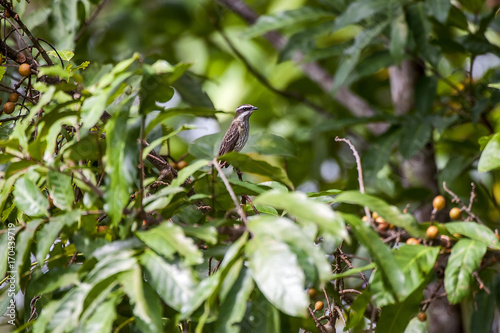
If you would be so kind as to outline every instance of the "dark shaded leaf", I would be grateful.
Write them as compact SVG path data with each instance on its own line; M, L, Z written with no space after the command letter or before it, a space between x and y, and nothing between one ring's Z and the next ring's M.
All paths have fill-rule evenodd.
M397 264L395 258L390 250L380 239L377 233L368 226L357 216L346 214L342 214L349 225L351 225L352 229L357 240L367 248L377 265L378 270L382 273L384 281L386 281L390 289L391 293L395 295L398 300L403 300L408 296L410 291L405 284L405 276Z

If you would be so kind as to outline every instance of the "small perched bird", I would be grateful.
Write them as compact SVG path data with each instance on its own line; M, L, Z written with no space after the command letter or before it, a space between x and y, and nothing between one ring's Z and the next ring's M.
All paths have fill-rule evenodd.
M227 153L234 151L239 152L243 148L246 143L248 139L249 133L249 118L253 112L253 111L258 109L258 108L249 104L245 104L240 106L236 110L236 114L227 131L222 141L219 149L218 156L219 157ZM220 162L221 167L228 167L229 165L225 162Z

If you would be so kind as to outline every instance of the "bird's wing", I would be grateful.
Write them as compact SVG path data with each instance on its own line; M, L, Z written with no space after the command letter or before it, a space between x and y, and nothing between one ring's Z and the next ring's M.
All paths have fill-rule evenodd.
M218 156L221 156L233 150L237 141L238 141L239 133L238 126L234 121L230 126L225 135L221 143L220 150L219 148Z

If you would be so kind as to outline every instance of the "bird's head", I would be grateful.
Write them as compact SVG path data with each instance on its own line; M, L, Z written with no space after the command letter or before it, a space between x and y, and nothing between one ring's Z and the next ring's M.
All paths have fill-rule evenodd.
M243 104L236 109L236 117L241 118L248 118L253 112L253 111L258 109L258 108L249 104Z

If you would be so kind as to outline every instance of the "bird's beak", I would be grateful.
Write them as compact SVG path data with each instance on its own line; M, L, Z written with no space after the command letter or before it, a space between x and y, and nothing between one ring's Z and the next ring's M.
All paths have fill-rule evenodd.
M257 110L259 108L254 106L253 109L253 110Z

